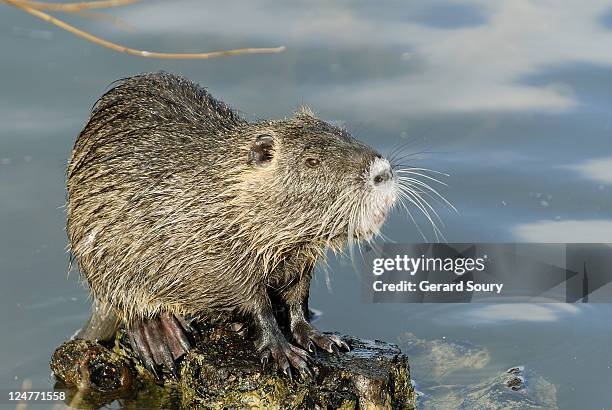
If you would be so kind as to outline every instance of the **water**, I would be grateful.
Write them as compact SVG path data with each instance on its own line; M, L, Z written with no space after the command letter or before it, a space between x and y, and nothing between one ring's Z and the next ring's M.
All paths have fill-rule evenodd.
M251 46L288 46L284 54L244 56L206 61L172 61L150 60L119 54L85 42L5 5L0 5L0 253L1 288L0 388L19 388L27 378L40 390L51 386L48 362L51 352L85 321L90 303L75 274L67 278L64 172L71 146L95 99L115 79L139 72L162 70L183 73L252 118L289 116L299 104L309 104L323 119L339 122L363 140L385 152L411 140L410 150L432 152L413 164L449 172L445 193L460 213L442 211L445 238L451 242L500 241L612 242L612 84L611 80L612 5L601 2L566 2L563 8L548 2L507 1L423 2L315 2L291 3L260 0L246 3L196 1L152 2L115 11L135 30L124 30L109 23L65 15L67 20L110 39L139 48L163 51L204 51ZM514 365L525 365L555 385L559 404L562 409L611 407L612 363L610 305L523 305L510 309L492 305L362 305L358 277L349 260L331 258L331 293L321 273L313 283L312 304L324 312L318 326L361 336L394 341L409 331L422 339L466 340L487 350L492 360L483 368L451 375L452 383L466 386ZM384 234L399 242L422 240L407 216L396 212L388 223ZM430 240L434 238L422 217L419 221Z

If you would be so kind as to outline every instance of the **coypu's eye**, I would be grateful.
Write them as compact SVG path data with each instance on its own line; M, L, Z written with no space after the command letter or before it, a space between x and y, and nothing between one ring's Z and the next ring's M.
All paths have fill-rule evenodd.
M307 166L311 168L314 168L320 165L321 161L319 159L315 158L307 158L306 161L305 160Z

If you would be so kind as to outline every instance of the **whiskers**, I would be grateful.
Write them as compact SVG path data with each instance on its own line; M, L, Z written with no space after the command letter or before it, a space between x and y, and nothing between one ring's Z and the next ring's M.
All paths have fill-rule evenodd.
M441 203L457 213L456 208L435 188L431 185L449 186L438 178L443 177L448 177L449 175L445 173L425 168L407 167L397 167L394 171L398 184L398 199L401 207L406 211L424 240L427 241L427 238L410 209L410 204L414 205L423 215L427 220L431 226L437 242L446 240L440 227L444 227L444 222L432 205L432 202Z

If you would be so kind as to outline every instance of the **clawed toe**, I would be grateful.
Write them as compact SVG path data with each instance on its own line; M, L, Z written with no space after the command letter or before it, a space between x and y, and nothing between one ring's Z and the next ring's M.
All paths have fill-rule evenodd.
M129 342L133 350L136 355L147 369L156 375L155 364L149 344L145 336L143 328L139 322L132 324L128 331Z
M330 335L329 338L331 340L335 343L335 345L339 347L344 351L351 351L350 346L339 337L336 335Z
M337 354L341 351L350 351L350 347L340 338L336 335L324 335L306 321L298 324L294 327L293 334L294 338L298 344L310 352L314 352L314 347L315 345L321 349L333 354Z
M271 357L280 370L289 378L293 379L292 367L297 370L303 379L313 379L313 371L309 368L309 364L313 360L306 351L298 347L292 345L285 340L274 340L264 344L259 348L260 354L260 359L265 368Z

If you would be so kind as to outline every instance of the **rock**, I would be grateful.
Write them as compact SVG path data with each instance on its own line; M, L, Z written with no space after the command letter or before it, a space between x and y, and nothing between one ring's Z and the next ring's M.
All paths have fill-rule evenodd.
M181 403L172 396L176 394L175 389L156 384L151 374L135 365L133 360L117 341L113 351L96 341L88 340L69 340L55 350L50 363L52 372L56 377L57 381L54 387L56 391L63 391L67 392L65 402L72 408L98 408L118 399L137 402L139 408L156 408L172 406L172 403Z
M136 372L127 360L94 341L80 340L73 340L63 344L54 352L51 362L51 369L54 374L58 375L65 384L73 386L84 393L106 396L110 399L119 397L124 393L129 392L135 383Z
M76 407L98 406L121 398L124 405L133 402L139 406L201 408L285 408L294 409L327 408L360 409L411 409L415 408L416 396L411 383L407 357L394 345L380 341L364 340L349 336L342 337L351 347L351 351L337 355L321 352L314 356L313 380L291 380L271 367L263 369L255 353L252 340L244 337L224 326L202 326L201 338L195 347L183 358L178 381L165 377L162 383L134 360L131 350L124 343L125 336L119 333L113 345L106 347L94 341L74 340L65 343L56 350L52 358L51 367L60 384L56 388L68 388L70 400L78 399Z
M488 349L466 342L443 340L423 340L410 333L406 333L398 339L403 351L410 356L413 378L417 380L420 393L419 408L428 409L455 409L459 408L474 409L557 409L556 389L554 385L535 373L520 366L513 367L474 384L458 384L467 372L485 368L489 363L491 358Z
M514 367L496 376L474 385L463 388L455 386L444 386L439 388L437 394L433 394L428 400L423 400L423 409L451 409L460 408L497 410L544 409L558 409L555 386L538 375L521 367Z

